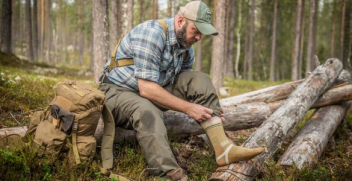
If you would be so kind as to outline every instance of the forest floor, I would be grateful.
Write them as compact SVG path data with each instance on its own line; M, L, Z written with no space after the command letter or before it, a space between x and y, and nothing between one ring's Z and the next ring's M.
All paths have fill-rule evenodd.
M14 56L9 56L0 52L0 128L28 125L30 116L37 110L44 110L54 96L53 87L59 82L66 80L79 80L96 87L91 72L77 68L53 67L45 64L31 63ZM351 109L334 135L334 141L330 142L314 169L299 170L295 168L287 168L275 164L288 146L289 140L282 145L272 159L265 162L259 175L255 180L348 180L352 178L352 112ZM34 149L27 146L12 148L0 148L0 180L111 180L99 172L98 166L101 161L96 155L91 164L82 164L78 166L70 166L63 160L52 158L38 158ZM212 148L198 136L194 136L187 139L177 140L171 140L170 144L180 165L187 170L190 180L207 180L217 168ZM163 178L150 176L140 148L137 142L124 142L114 145L115 167L114 172L124 175L134 180L168 180ZM227 79L224 84L229 90L229 96L237 95L248 92L283 83L284 82L261 82ZM252 129L228 132L228 136L233 140L235 144L240 145L248 138L256 128ZM304 125L313 111L311 110L295 129L294 134Z

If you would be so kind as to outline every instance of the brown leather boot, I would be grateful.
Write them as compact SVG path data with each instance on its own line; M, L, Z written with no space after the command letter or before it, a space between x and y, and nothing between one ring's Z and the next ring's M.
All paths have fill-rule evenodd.
M182 168L178 168L176 169L175 169L171 171L170 170L167 174L168 178L172 181L188 181L188 177L185 172Z

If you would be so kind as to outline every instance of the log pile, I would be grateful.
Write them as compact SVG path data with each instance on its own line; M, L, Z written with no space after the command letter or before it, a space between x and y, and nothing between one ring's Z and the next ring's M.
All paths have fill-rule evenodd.
M283 165L289 165L296 164L298 168L302 168L307 165L314 165L319 157L336 128L345 115L346 112L350 106L350 102L346 103L341 103L350 100L349 98L343 100L337 105L332 105L337 103L329 103L332 99L337 100L337 98L326 98L332 95L330 91L351 86L351 81L350 74L342 72L342 63L336 59L328 59L326 63L316 68L308 78L301 82L283 103L281 103L274 113L273 112L248 139L243 145L245 147L255 147L262 146L266 147L265 152L259 155L250 161L235 163L225 166L219 168L214 172L209 180L253 180L258 172L259 165L263 164L265 160L271 157L289 134L290 132L304 116L307 111L312 108L318 108L308 122L298 134L286 152L278 162ZM341 86L336 86L336 84L341 84L341 80L336 79L340 73L340 79L344 76L345 79ZM346 90L338 93L344 95ZM335 88L330 88L335 82ZM350 95L342 97L352 97Z
M352 78L350 73L342 69L342 65L340 61L336 59L328 59L326 63L316 68L307 79L295 81L275 86L220 100L221 105L225 113L225 117L226 121L224 125L225 130L230 131L259 127L244 144L245 147L250 147L265 146L267 151L248 162L241 162L218 168L213 174L210 180L252 180L258 171L257 166L272 156L290 132L302 118L309 109L317 109L309 121L298 134L287 151L278 162L283 165L290 165L295 164L300 168L306 165L314 165L324 149L328 141L350 106L352 98ZM175 111L168 111L164 113L164 121L170 138L189 137L187 136L203 134L204 132L197 122L186 115ZM135 131L116 128L115 142L126 139L135 140ZM18 127L14 128L0 129L0 137L9 133L23 135L27 128L25 127ZM95 136L99 140L102 135L103 125L102 121L97 128Z

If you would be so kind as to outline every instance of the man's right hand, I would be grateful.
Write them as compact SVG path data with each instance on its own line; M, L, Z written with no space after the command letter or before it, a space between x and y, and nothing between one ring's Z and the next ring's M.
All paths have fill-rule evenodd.
M189 103L189 106L187 106L185 113L189 116L194 119L198 122L200 123L209 119L213 116L210 116L213 114L213 110L205 107L201 105L193 103Z

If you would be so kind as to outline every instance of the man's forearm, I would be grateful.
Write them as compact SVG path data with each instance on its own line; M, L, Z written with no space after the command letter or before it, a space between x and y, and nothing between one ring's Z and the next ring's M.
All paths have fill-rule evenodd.
M186 113L187 107L189 107L191 103L181 99L173 95L160 86L154 82L149 81L141 79L138 79L138 85L140 92L141 96L146 98L156 104L164 108L181 112Z

